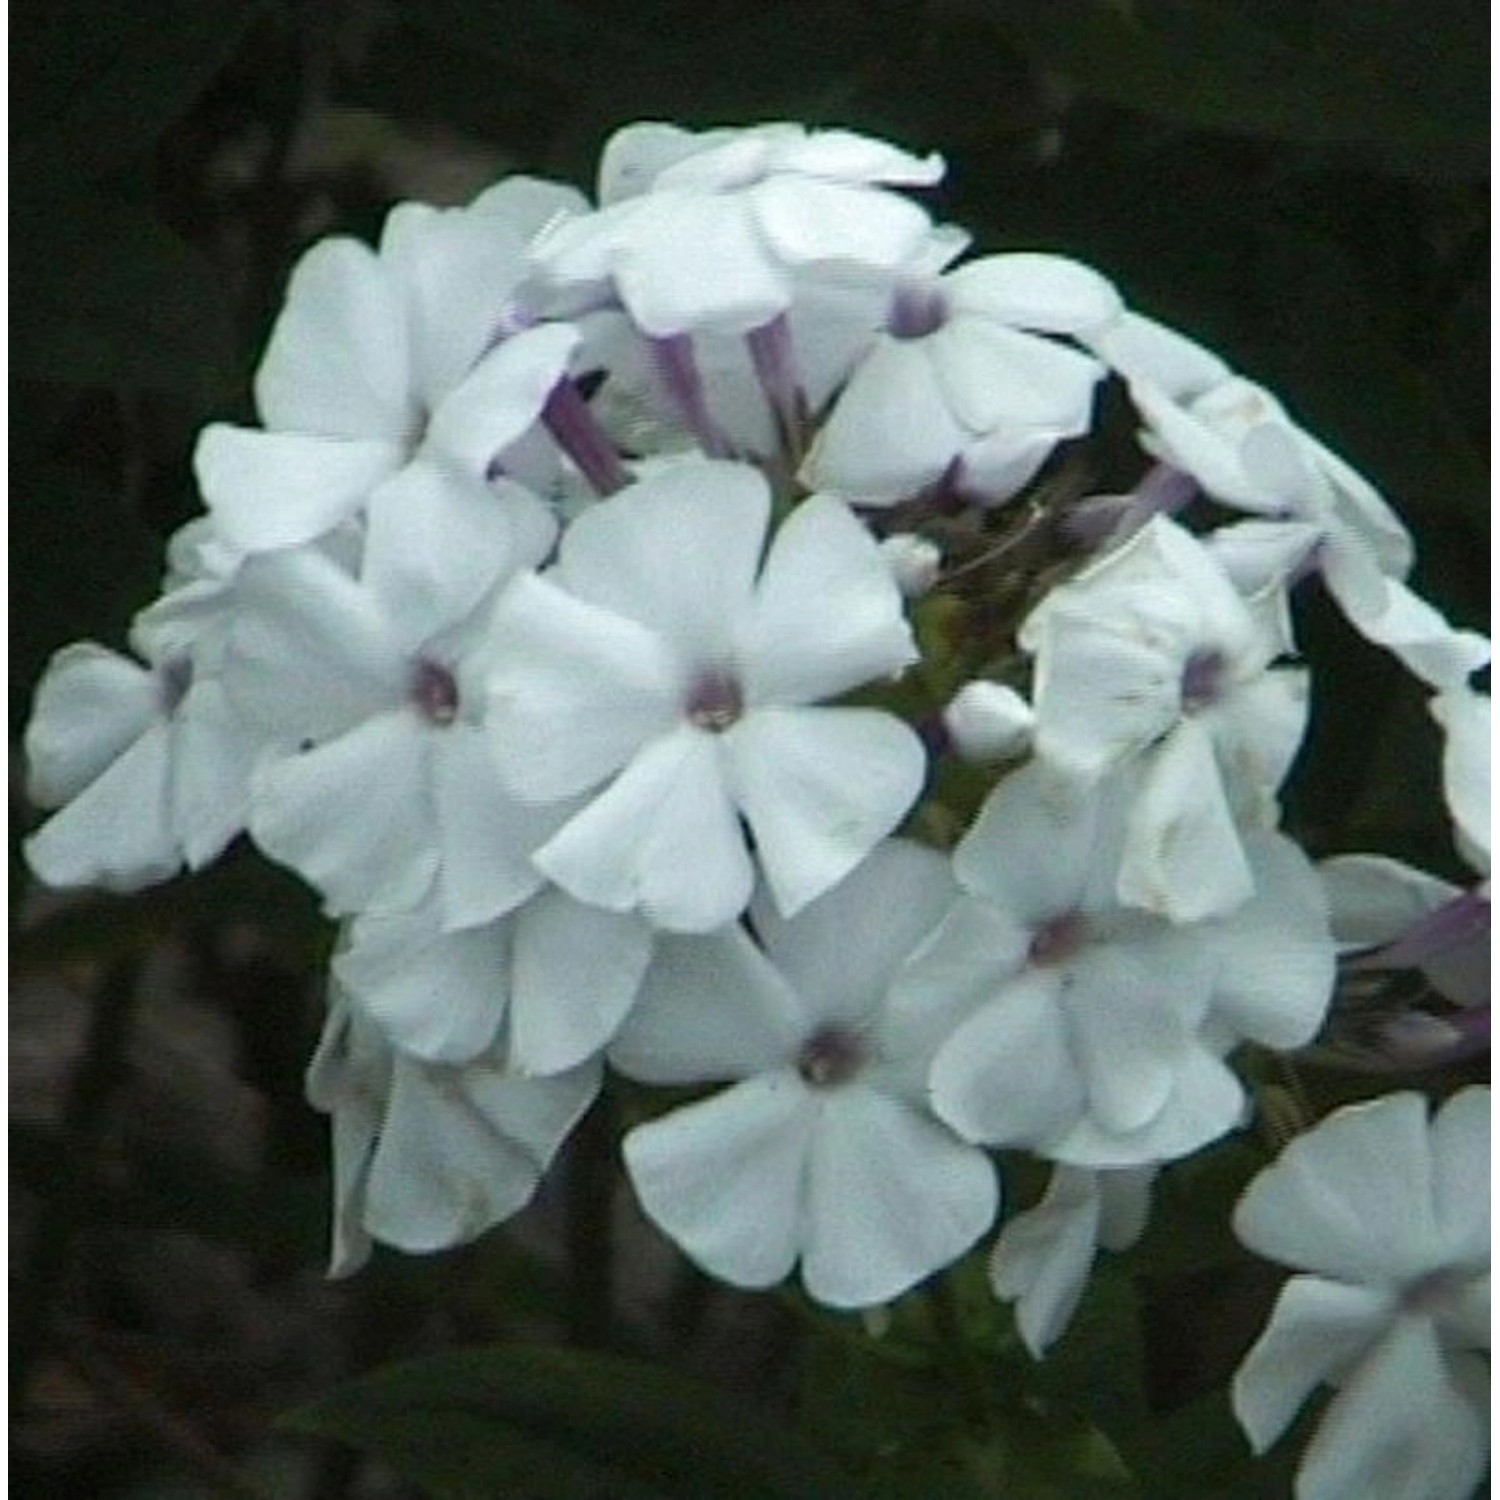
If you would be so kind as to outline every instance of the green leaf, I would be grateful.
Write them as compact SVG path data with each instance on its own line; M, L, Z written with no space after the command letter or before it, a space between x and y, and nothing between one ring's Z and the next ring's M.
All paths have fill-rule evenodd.
M1488 168L1484 83L1466 54L1483 40L1482 21L1455 3L1429 8L1364 0L1358 5L1295 7L1203 0L988 0L986 11L998 27L1038 63L1061 74L1086 92L1178 126L1243 133L1351 151L1393 166L1423 170L1436 166L1479 176ZM1429 34L1444 38L1445 67L1423 69Z
M23 151L34 146L86 173L98 173L132 161L191 106L228 58L253 19L263 8L265 0L155 0L149 5L122 5L116 0L25 0L11 9L12 130Z
M343 1387L284 1419L294 1429L377 1453L400 1474L440 1500L489 1500L500 1494L526 1494L540 1500L660 1500L754 1495L769 1500L823 1500L850 1494L847 1477L778 1423L715 1387L665 1368L614 1356L554 1348L513 1346L459 1351L385 1368Z

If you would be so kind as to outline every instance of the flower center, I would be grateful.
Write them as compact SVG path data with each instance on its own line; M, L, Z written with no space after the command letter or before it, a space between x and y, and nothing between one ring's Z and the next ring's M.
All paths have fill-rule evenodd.
M168 660L158 668L157 679L158 700L163 714L171 715L189 692L193 679L193 669L191 659L185 656L178 656Z
M1069 911L1054 918L1044 924L1033 933L1028 950L1028 960L1032 965L1045 967L1058 965L1075 956L1087 940L1086 922L1081 912Z
M866 1060L866 1050L863 1040L857 1034L835 1027L828 1027L818 1031L804 1043L797 1056L797 1069L802 1079L812 1087L821 1088L837 1086L851 1081L861 1070Z
M900 340L916 340L933 334L947 322L950 311L944 291L938 285L914 283L898 287L892 297L886 325L891 336Z
M1441 1314L1460 1296L1471 1273L1466 1273L1462 1268L1449 1266L1421 1277L1403 1289L1401 1301L1406 1310L1430 1316Z
M1192 653L1183 669L1180 687L1180 698L1183 711L1190 714L1214 706L1223 696L1227 663L1222 653L1213 649Z
M411 675L410 697L420 713L432 724L442 726L450 725L458 715L460 700L458 685L451 671L439 663L422 657L416 662Z
M688 718L694 725L715 732L722 732L738 721L744 710L743 693L739 683L730 673L717 669L710 669L700 675L687 695L684 706Z

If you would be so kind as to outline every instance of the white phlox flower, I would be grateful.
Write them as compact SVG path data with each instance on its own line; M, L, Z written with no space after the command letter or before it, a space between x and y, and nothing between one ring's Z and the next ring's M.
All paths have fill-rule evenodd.
M1458 683L1488 660L1488 643L1470 631L1457 630L1403 582L1415 555L1409 534L1382 497L1362 475L1291 420L1272 393L1235 374L1216 357L1179 334L1129 312L1091 342L1097 354L1126 377L1134 401L1146 423L1141 444L1156 457L1192 475L1212 497L1232 506L1297 523L1286 539L1296 549L1295 566L1314 566L1355 630L1395 655L1410 671L1438 689Z
M482 616L468 612L469 580L444 571L442 559L475 547L471 537L431 537L416 560L371 538L357 579L319 549L296 549L249 559L240 572L238 609L226 656L225 685L244 718L260 727L267 742L252 777L250 831L259 847L312 882L334 914L412 908L438 887L445 925L460 927L489 920L535 893L545 881L528 856L570 810L520 802L507 794L494 769L481 719L486 648ZM487 564L492 585L506 576L492 556ZM457 594L446 598L435 584L452 578Z
M1253 1180L1234 1211L1234 1232L1252 1251L1299 1271L1283 1288L1267 1326L1238 1369L1231 1391L1234 1412L1258 1454L1274 1444L1315 1389L1326 1384L1336 1391L1303 1455L1294 1489L1299 1500L1469 1500L1485 1471L1489 1393L1489 1303L1490 1089L1473 1087L1452 1096L1429 1118L1427 1100L1411 1091L1340 1109L1291 1144Z
M1268 831L1248 835L1244 846L1255 893L1227 917L1177 924L1118 902L1116 874L1129 788L1110 784L1083 796L1059 784L1035 762L1003 779L954 853L954 870L964 895L897 980L896 1003L944 1018L949 1035L935 1055L930 1076L932 1107L965 1138L993 1145L1025 1147L1061 1163L1094 1168L1131 1166L1181 1157L1237 1126L1245 1106L1243 1087L1221 1059L1233 1042L1248 1038L1275 1049L1303 1045L1317 1032L1331 994L1334 955L1317 875L1292 843Z
M1102 276L1079 263L1047 254L1015 253L981 258L937 278L903 280L891 293L884 329L839 396L802 469L806 483L865 504L887 504L922 490L958 465L953 483L965 492L993 501L1008 499L1030 480L1060 440L1088 430L1095 388L1106 369L1096 358L1044 335L1076 335L1105 326L1123 311L1119 296Z
M1444 794L1454 829L1455 841L1461 855L1479 873L1488 878L1490 867L1491 825L1491 696L1459 683L1429 700L1429 711L1445 732L1442 770Z
M464 1244L526 1206L564 1139L595 1098L601 1074L597 1058L548 1077L527 1077L506 1067L502 1048L455 1065L428 1062L391 1048L378 1028L335 984L322 1038L307 1070L306 1093L311 1105L332 1117L334 1209L330 1275L350 1275L366 1262L374 1240L416 1254Z
M579 336L563 323L496 338L521 272L525 242L549 218L583 203L576 192L523 180L499 184L465 209L440 210L417 204L401 204L388 215L378 251L346 236L319 241L299 262L254 382L263 430L213 424L203 430L194 465L207 505L230 542L249 553L304 543L363 513L373 531L390 531L398 544L419 547L427 532L462 529L485 539L484 551L508 545L513 533L550 535L553 522L542 503L522 486L491 472L492 461L534 427L550 394L565 375Z
M640 999L611 1048L610 1061L628 1076L656 1084L734 1081L732 1086L629 1132L623 1156L638 1198L648 1216L705 1270L737 1286L766 1287L783 1280L797 1263L808 1294L831 1307L863 1307L887 1301L966 1251L993 1221L1000 1191L992 1163L934 1118L923 1100L925 1064L936 1038L926 1017L891 1015L886 997L903 960L938 919L953 893L944 858L917 845L892 840L879 846L850 876L790 919L780 918L769 901L758 901L751 915L760 943L738 924L706 936L661 938Z
M1151 1164L1104 1172L1066 1166L1054 1167L1045 1195L1035 1206L1015 1215L1004 1226L989 1256L989 1279L997 1297L1016 1303L1017 1327L1031 1355L1039 1359L1068 1327L1082 1295L1099 1246L1121 1252L1138 1242L1146 1227L1156 1166Z
M880 142L842 130L810 131L792 124L692 132L666 124L642 123L619 130L607 144L601 162L598 213L560 219L529 248L536 281L529 290L542 311L567 315L616 300L645 334L658 340L703 332L745 334L771 323L791 306L797 281L805 277L858 283L933 264L935 242L940 263L962 248L967 236L935 236L927 212L889 187L931 185L944 173L941 157L917 158Z
M212 861L246 825L248 783L257 738L229 703L219 676L200 668L185 635L169 655L147 631L132 637L144 663L91 642L74 643L55 653L39 683L23 741L27 770L27 795L36 806L59 809L25 842L26 859L42 882L57 887L97 885L128 892L168 878L185 864L194 870Z
M1138 796L1130 812L1117 892L1121 900L1184 922L1230 911L1251 895L1253 884L1239 826L1275 823L1275 795L1300 744L1306 722L1308 681L1304 668L1272 664L1285 647L1280 610L1245 601L1208 550L1176 523L1157 515L1123 545L1047 597L1023 624L1019 643L1034 655L1035 748L1039 757L1088 782L1129 760L1140 768Z
M651 952L652 933L637 917L587 906L548 886L491 921L454 929L445 927L439 903L432 899L408 912L368 913L352 920L332 964L332 975L394 1047L406 1056L433 1063L463 1064L503 1046L510 1066L523 1075L546 1075L566 1071L595 1056L609 1040L634 1001Z
M926 758L914 730L888 713L870 708L812 706L866 682L898 673L917 656L900 595L874 541L842 503L822 496L804 501L777 529L762 563L770 513L769 489L759 473L746 465L691 459L646 479L578 518L564 535L556 564L544 574L518 577L497 604L487 723L500 773L514 795L542 803L599 790L534 856L537 868L579 900L619 912L639 908L655 924L671 930L707 932L737 917L750 898L757 861L780 910L789 916L849 872L903 818L922 787ZM739 822L743 817L755 844L754 863Z

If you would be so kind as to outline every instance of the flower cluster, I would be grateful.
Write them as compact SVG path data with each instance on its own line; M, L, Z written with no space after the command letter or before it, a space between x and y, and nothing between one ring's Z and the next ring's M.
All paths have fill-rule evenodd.
M1353 626L1431 688L1459 847L1487 875L1488 700L1468 685L1490 644L1449 624L1408 586L1411 539L1372 486L1215 355L1134 311L1098 271L1044 252L975 256L909 192L938 182L943 164L849 132L776 125L699 132L644 123L617 132L603 153L596 206L569 187L512 177L461 209L394 208L375 248L345 237L317 243L297 266L254 385L261 426L210 425L195 450L205 514L174 537L162 595L136 618L129 657L86 642L53 659L25 735L32 798L57 810L26 845L44 882L132 889L211 861L240 833L314 886L339 926L327 1022L307 1091L333 1119L336 1273L356 1269L375 1240L418 1252L466 1241L524 1205L605 1075L702 1091L626 1134L623 1161L644 1212L705 1269L736 1286L769 1287L798 1268L809 1295L836 1308L884 1303L967 1252L997 1220L1001 1147L1056 1163L1051 1190L1000 1235L992 1278L1038 1354L1065 1326L1096 1250L1138 1237L1158 1171L1245 1124L1251 1104L1237 1058L1310 1044L1325 1022L1339 959L1455 967L1450 948L1488 936L1487 891L1462 892L1376 856L1319 869L1279 827L1278 796L1305 733L1311 684L1293 638L1288 593L1315 574ZM1472 1451L1471 1366L1443 1362L1451 1311L1471 1330L1476 1229L1463 1213L1478 1092L1441 1114L1426 1157L1418 1105L1393 1101L1297 1144L1248 1196L1238 1221L1248 1244L1316 1274L1293 1282L1235 1390L1242 1420L1262 1447L1318 1379L1341 1384L1305 1493L1384 1493L1358 1448L1390 1401L1421 1379L1447 1454ZM1369 1258L1329 1216L1365 1127L1401 1134L1384 1161L1441 1176L1438 1228ZM1076 477L1110 381L1136 414L1139 459L1117 493L1093 494ZM1426 1416L1379 1437L1419 1477ZM982 807L944 789L954 760L985 768ZM1343 1343L1305 1344L1331 1318ZM1400 1494L1448 1494L1420 1477Z

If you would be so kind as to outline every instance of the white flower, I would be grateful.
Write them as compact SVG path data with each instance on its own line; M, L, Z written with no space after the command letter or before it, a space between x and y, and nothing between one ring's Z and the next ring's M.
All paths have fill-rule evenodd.
M1016 1302L1017 1325L1026 1348L1038 1359L1066 1329L1082 1295L1099 1245L1119 1252L1137 1242L1146 1226L1156 1165L1147 1166L1100 1172L1068 1166L1054 1167L1045 1195L1037 1205L1014 1216L1005 1225L989 1257L989 1277L997 1298Z
M582 201L568 189L503 182L462 211L403 203L388 215L378 252L348 237L321 240L298 263L254 385L264 431L211 423L200 437L194 464L205 500L228 540L248 553L305 543L366 509L372 533L390 532L395 545L419 549L429 531L468 530L493 549L549 531L553 524L544 507L518 483L488 477L492 459L532 428L577 345L577 333L561 324L517 334L489 347L523 266L521 251L545 210L537 194L563 207ZM456 558L449 563L471 586L470 604L483 589Z
M1300 745L1307 712L1307 674L1300 668L1270 665L1284 646L1276 610L1253 610L1205 548L1176 523L1157 515L1123 545L1047 597L1023 624L1019 642L1036 657L1034 695L1037 755L1069 772L1091 780L1129 759L1142 771L1119 875L1121 900L1184 922L1229 911L1251 894L1252 884L1237 824L1273 822L1275 793Z
M1006 500L1030 479L1059 441L1088 429L1095 388L1106 370L1095 358L1038 334L1075 334L1104 325L1122 310L1118 295L1099 273L1062 257L1021 253L982 258L934 280L902 282L893 292L884 333L854 371L821 430L802 472L807 483L867 504L890 503L934 483L959 459L958 487L992 500Z
M527 1205L560 1145L597 1094L601 1074L597 1060L546 1078L528 1078L503 1067L503 1051L479 1056L460 1066L428 1063L391 1048L368 1018L335 985L323 1034L307 1073L307 1096L314 1107L332 1116L334 1181L333 1242L330 1275L348 1275L366 1262L372 1238L408 1252L430 1252L469 1241Z
M578 899L621 912L639 907L655 924L678 931L708 931L733 919L750 899L754 869L739 822L745 818L778 908L790 915L842 877L903 817L920 790L926 759L914 730L875 708L806 707L907 666L917 656L900 596L875 543L841 503L821 496L806 500L781 524L761 565L771 505L765 480L748 466L691 459L635 485L580 517L566 532L555 568L514 582L496 609L497 661L490 677L488 727L501 773L516 796L543 801L604 788L535 854L538 868Z
M24 740L28 797L39 806L61 808L24 843L27 862L46 885L65 887L95 884L126 892L169 878L185 862L195 870L213 860L245 825L248 783L255 739L230 706L218 677L198 671L190 653L148 657L149 666L88 641L67 646L54 656L38 686Z
M1322 1021L1333 982L1333 952L1317 877L1293 844L1271 833L1253 834L1245 842L1256 894L1225 918L1180 925L1119 904L1115 891L1124 788L1107 785L1086 798L1064 793L1035 762L1003 779L954 854L954 870L965 895L902 974L895 995L902 1005L944 1018L950 1034L935 1056L930 1079L933 1107L968 1140L1028 1148L1060 1162L1096 1168L1136 1165L1185 1155L1237 1125L1244 1093L1221 1055L1241 1037L1282 1049L1309 1041Z
M317 549L297 549L248 559L240 573L237 611L226 659L226 686L242 715L270 741L252 780L250 828L257 845L316 885L335 914L417 906L438 881L446 925L458 927L488 920L530 896L544 883L529 854L571 810L520 803L506 795L492 764L480 717L486 642L467 612L472 570L445 569L444 558L483 556L483 540L460 532L430 536L416 559L371 537L358 580ZM494 555L483 560L491 585L505 576Z
M1409 1091L1339 1110L1289 1145L1278 1160L1253 1180L1233 1214L1235 1232L1253 1251L1302 1271L1286 1283L1265 1331L1246 1357L1232 1384L1232 1408L1257 1452L1270 1448L1317 1385L1337 1390L1304 1454L1297 1478L1297 1500L1468 1500L1484 1472L1489 1366L1475 1351L1489 1348L1489 1089L1469 1088L1449 1099L1429 1121L1424 1097Z
M1134 314L1127 314L1090 342L1097 353L1127 378L1133 400L1148 424L1141 443L1155 456L1191 474L1214 499L1266 516L1286 517L1301 524L1301 561L1312 559L1349 622L1368 639L1394 653L1409 670L1439 689L1459 682L1488 659L1488 643L1471 632L1457 630L1402 582L1414 560L1411 538L1381 496L1365 478L1295 423L1268 391L1232 373L1224 363L1183 336Z
M634 1000L651 951L651 932L638 918L582 905L554 888L546 888L494 920L458 929L444 929L441 908L432 900L408 912L362 915L351 922L331 966L334 977L398 1051L430 1063L465 1063L504 1044L511 1067L526 1075L555 1074L589 1060L607 1043Z
M880 543L880 550L903 597L907 599L920 598L930 591L938 579L942 563L942 550L931 540L913 533L898 533L885 537Z
M1446 732L1442 765L1444 794L1454 826L1458 850L1475 870L1488 877L1490 865L1491 822L1491 706L1489 694L1477 692L1463 685L1456 685L1430 699L1429 711Z
M929 218L919 206L886 190L886 185L930 185L942 176L940 157L915 158L883 143L840 130L809 131L792 124L696 132L648 122L621 129L607 143L600 170L600 210L591 215L560 219L531 246L541 304L548 312L578 312L615 296L643 332L656 339L700 332L743 334L768 324L791 306L799 277L857 283L932 264L935 241ZM964 243L950 236L937 242L944 260Z
M737 1079L732 1087L631 1131L623 1144L627 1169L644 1210L699 1266L737 1286L765 1287L784 1279L798 1261L808 1294L831 1307L861 1307L887 1301L963 1253L991 1223L999 1201L996 1175L988 1159L933 1118L923 1102L925 1064L935 1038L925 1019L890 1015L886 995L902 961L938 918L953 891L941 855L893 840L878 847L852 875L787 922L762 903L752 911L762 948L738 924L706 937L663 937L635 1009L611 1048L611 1061L629 1076L659 1084Z

